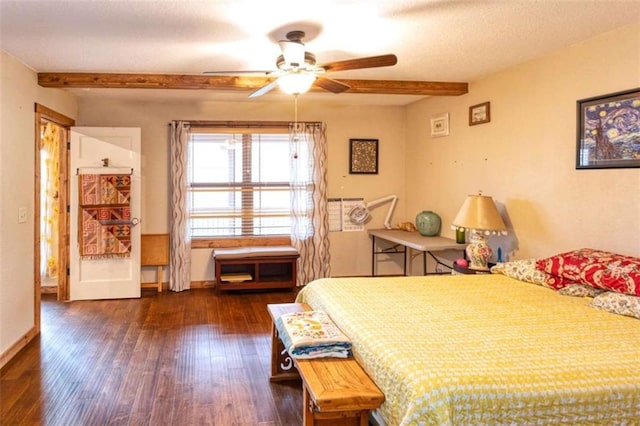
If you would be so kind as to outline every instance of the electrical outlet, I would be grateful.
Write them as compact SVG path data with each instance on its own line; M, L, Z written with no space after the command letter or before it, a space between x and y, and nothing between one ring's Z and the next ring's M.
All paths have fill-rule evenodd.
M27 207L21 207L19 208L18 217L18 223L23 223L27 222Z

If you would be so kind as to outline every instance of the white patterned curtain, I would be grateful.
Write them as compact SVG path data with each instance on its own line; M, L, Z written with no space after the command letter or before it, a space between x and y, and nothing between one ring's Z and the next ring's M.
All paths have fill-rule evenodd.
M188 122L178 121L172 121L171 126L170 156L171 178L171 202L170 245L171 249L170 256L170 289L177 292L190 289L191 255L191 238L189 230L189 198L187 173L188 149L190 127Z
M291 123L290 128L291 152L292 188L293 192L292 215L292 243L300 254L297 271L297 285L302 286L316 279L330 276L330 259L328 233L328 223L326 189L327 185L327 159L325 129L324 123ZM300 150L307 150L309 156L298 156ZM308 158L308 162L304 163L301 158Z
M60 127L52 123L46 123L41 129L41 156L42 160L41 179L42 196L41 201L41 215L42 219L41 238L41 277L46 278L56 278L58 274L58 248L59 206L59 185L60 173L59 156L61 132Z

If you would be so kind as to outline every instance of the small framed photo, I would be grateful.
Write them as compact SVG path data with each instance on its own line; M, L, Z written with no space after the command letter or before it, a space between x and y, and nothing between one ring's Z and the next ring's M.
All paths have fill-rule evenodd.
M443 113L431 117L431 136L434 137L449 136L449 113Z
M577 130L576 169L633 168L640 168L640 87L636 89L594 97L577 101Z
M480 104L469 107L469 126L487 123L490 122L490 102L485 102Z
M349 174L378 174L378 139L350 139L349 152Z

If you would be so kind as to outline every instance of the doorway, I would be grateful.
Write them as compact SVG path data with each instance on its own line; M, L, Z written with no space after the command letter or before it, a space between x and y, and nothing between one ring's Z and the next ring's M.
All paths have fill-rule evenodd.
M35 104L35 162L34 255L34 262L36 315L39 315L40 294L44 292L57 294L57 299L62 301L69 300L68 279L69 236L68 197L69 192L68 181L68 144L70 129L75 124L74 120L41 105Z

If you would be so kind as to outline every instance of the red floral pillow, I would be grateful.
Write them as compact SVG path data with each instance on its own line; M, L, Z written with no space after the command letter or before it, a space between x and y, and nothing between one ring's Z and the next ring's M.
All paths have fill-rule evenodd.
M547 273L545 279L545 284L550 287L556 290L559 290L566 287L570 285L579 284L579 283L567 278ZM541 268L536 268L539 269Z
M547 273L567 280L590 285L594 287L614 291L621 293L640 296L640 258L631 257L587 248L559 254L545 259L541 259L536 262L536 267Z

